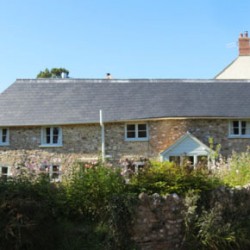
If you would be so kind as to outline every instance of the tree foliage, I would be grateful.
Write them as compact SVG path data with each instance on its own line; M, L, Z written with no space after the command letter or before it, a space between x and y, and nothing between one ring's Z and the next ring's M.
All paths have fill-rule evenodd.
M63 68L52 68L50 71L47 67L44 71L40 71L40 72L37 76L37 78L60 78L62 77L62 73L65 73L67 76L69 73L69 71L67 69Z

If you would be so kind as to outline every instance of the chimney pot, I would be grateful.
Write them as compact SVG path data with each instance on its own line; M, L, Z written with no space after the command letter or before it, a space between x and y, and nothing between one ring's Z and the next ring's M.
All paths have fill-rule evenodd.
M106 79L112 79L112 75L110 73L106 73Z
M239 39L239 56L250 56L250 38L248 36L248 31L245 31L244 36L241 32Z

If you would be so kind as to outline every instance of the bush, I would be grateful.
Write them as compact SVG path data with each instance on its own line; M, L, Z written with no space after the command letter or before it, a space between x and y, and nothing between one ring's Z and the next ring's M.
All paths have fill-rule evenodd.
M192 189L197 191L206 190L210 190L222 184L219 179L213 175L206 169L202 169L192 170L185 166L177 166L173 163L167 162L150 162L152 163L137 174L139 175L134 175L131 180L130 183L131 190L136 193L145 192L149 194L158 193L162 195L169 193L185 194L188 190Z
M69 177L65 182L69 204L70 208L72 212L71 216L77 218L81 218L90 225L91 235L101 236L99 243L102 249L131 249L131 245L129 231L130 220L133 208L134 196L128 192L127 186L123 177L122 177L118 168L115 169L99 163L95 165L78 164L74 167L72 172Z
M215 250L224 249L238 250L250 248L250 242L249 237L250 231L249 214L250 206L244 202L250 198L248 193L244 193L244 190L240 190L232 195L231 190L222 188L211 192L198 194L190 190L186 195L184 203L186 208L186 211L184 215L185 229L184 249L199 249L203 250L211 249ZM239 204L244 204L247 206L242 206ZM219 196L215 196L216 192ZM222 200L218 198L222 196Z
M224 164L220 169L221 169L220 174L220 178L227 184L231 186L243 186L250 183L250 153L248 148L247 152L240 153L236 153L234 152L231 157L228 165Z
M19 177L14 179L9 179L8 181L0 180L0 215L1 219L0 224L0 249L53 249L57 246L59 232L57 227L58 219L61 215L62 207L58 204L62 204L61 199L63 193L63 189L52 185L46 177L39 177L35 183L25 177Z

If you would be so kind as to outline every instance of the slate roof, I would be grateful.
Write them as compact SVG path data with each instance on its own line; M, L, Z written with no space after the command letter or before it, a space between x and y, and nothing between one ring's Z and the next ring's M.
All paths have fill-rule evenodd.
M164 80L138 79L134 80L80 79L19 79L0 95L0 126L17 126L74 124L95 123L99 123L99 109L103 110L104 121L109 122L136 120L144 119L190 117L198 118L202 117L239 118L250 118L250 80L244 80Z

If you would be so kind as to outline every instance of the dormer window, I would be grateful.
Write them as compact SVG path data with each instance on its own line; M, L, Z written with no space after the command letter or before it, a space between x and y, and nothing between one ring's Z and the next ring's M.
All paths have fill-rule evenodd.
M43 127L41 133L41 146L48 147L58 146L62 146L62 129L59 127Z
M4 146L9 145L9 129L7 128L0 128L0 146Z

